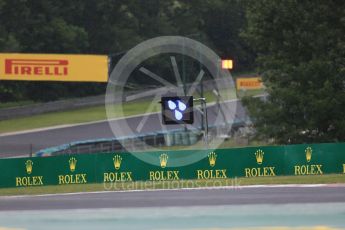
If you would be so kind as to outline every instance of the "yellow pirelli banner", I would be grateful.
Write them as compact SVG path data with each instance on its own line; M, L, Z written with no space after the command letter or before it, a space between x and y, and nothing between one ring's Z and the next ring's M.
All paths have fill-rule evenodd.
M0 80L14 80L37 81L60 81L83 82L108 82L108 57L104 55L76 55L54 54L22 54L0 53Z
M236 85L238 90L243 89L262 89L263 87L263 85L261 77L248 77L244 78L237 78L236 81Z

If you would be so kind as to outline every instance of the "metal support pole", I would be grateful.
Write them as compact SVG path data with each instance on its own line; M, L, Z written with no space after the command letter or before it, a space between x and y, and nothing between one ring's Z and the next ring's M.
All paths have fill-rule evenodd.
M202 123L201 125L201 129L204 130L205 123L203 122L205 121L204 118L205 120L204 116L205 110L204 106L202 106L202 110L201 119ZM201 78L200 91L200 97L203 98L204 98L204 92L203 81ZM202 100L201 103L202 104L203 104Z
M206 148L208 148L208 124L207 111L206 102L206 98L202 97L203 98L194 99L194 101L199 101L201 103L203 116L203 122L205 125L203 131L204 129L204 140Z
M206 100L203 101L204 106L205 116L204 115L205 123L205 142L207 149L208 147L208 120L207 113Z
M29 156L31 159L33 152L33 146L31 142L30 147L30 152Z

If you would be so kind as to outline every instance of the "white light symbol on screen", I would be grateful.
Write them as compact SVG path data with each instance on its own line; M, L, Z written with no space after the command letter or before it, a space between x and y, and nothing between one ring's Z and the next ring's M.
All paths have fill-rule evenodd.
M169 100L168 103L169 109L174 111L175 118L178 120L180 120L184 117L183 116L182 112L187 108L186 104L185 104L179 100L177 101L176 102L176 103L171 100ZM177 102L177 106L176 104Z

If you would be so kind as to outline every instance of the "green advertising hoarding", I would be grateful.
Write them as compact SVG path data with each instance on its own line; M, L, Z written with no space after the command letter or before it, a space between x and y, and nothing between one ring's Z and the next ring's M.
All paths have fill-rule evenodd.
M174 181L190 179L219 179L237 177L270 177L284 175L316 175L334 173L345 173L345 143L338 143L334 144L322 144L254 147L208 150L169 151L136 153L135 155L128 153L101 153L64 156L6 159L0 159L0 167L3 171L0 175L0 187L19 187L53 185L120 182L133 181ZM186 165L182 164L184 157L195 154L201 154L201 159L193 163ZM146 161L140 160L141 156L146 156Z

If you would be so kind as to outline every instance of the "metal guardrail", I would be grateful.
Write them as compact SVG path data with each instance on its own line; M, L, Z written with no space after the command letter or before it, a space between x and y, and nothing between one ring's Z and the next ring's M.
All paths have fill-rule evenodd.
M41 150L35 153L36 157L61 155L78 154L98 153L115 152L119 151L123 152L130 151L146 151L148 146L158 147L185 146L189 146L195 144L202 139L203 133L200 129L190 130L179 129L177 130L173 130L162 132L149 133L137 136L132 136L119 138L90 140L73 142L66 144ZM227 124L213 126L209 127L209 141L213 141L213 138L228 136L232 136L234 131L245 125L243 121L238 121L232 125L232 131L228 132Z
M41 150L36 153L35 156L51 156L60 155L79 154L96 153L94 152L102 153L106 152L127 151L141 151L146 150L147 146L154 146L159 147L163 146L184 145L192 145L199 141L202 135L201 132L193 131L189 131L187 132L179 130L175 130L177 131L163 133L163 132L158 133L154 133L137 136L120 138L121 139L102 139L82 141L75 142ZM187 141L186 136L188 139Z

